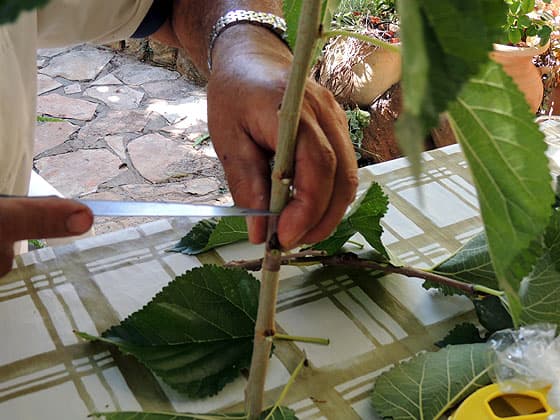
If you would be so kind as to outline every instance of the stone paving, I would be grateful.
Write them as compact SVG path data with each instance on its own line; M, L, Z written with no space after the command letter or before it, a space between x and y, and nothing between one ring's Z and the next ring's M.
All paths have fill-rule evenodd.
M196 144L199 137L207 132L206 103L206 91L184 79L177 72L147 64L107 48L88 45L80 45L72 48L39 50L37 56L38 78L37 114L48 118L38 118L34 162L34 169L65 196L75 198L143 200L170 200L196 203L225 204L232 203L221 166L209 143ZM149 218L97 218L95 226L96 233L103 233L146 222Z

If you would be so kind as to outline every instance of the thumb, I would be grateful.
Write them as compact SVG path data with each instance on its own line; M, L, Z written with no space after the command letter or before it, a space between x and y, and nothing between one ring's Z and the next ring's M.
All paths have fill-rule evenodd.
M53 197L43 197L39 198L0 198L0 240L4 241L8 240L13 241L28 239L38 239L71 236L85 233L91 226L93 222L93 215L88 207L75 201Z

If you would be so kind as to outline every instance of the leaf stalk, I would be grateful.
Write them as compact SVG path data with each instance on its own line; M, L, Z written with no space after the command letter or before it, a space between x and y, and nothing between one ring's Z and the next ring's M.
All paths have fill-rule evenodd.
M292 373L287 383L283 389L278 399L275 403L273 407L270 412L264 420L269 420L273 418L274 413L281 405L283 401L287 395L291 387L295 381L300 372L305 365L307 359L304 357L296 367Z
M390 44L373 37L360 33L347 30L338 29L336 30L326 31L321 34L321 38L324 40L334 37L339 36L349 37L354 38L359 40L376 46L384 49L391 52L400 53L401 49L397 44Z
M495 296L500 298L504 296L505 296L505 292L498 290L497 290L481 285L476 284L472 286L474 286L474 290L479 293L489 295Z
M299 342L316 344L323 345L330 345L330 339L326 338L315 337L295 336L277 333L272 337L274 341L275 340L281 340Z

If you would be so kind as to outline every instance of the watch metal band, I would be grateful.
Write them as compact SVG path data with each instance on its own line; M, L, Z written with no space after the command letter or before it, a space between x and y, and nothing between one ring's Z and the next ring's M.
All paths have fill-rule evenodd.
M269 13L238 9L227 13L218 19L211 32L208 53L208 67L210 72L212 69L212 51L215 43L220 34L226 29L237 24L250 24L267 28L280 37L283 41L287 43L286 36L287 25L284 19L276 15Z

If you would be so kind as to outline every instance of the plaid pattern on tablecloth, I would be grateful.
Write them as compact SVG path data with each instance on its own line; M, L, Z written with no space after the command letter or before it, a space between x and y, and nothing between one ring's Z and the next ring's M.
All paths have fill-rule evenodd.
M187 232L193 222L161 220L141 227L82 240L65 247L38 250L17 258L15 270L0 281L0 418L10 420L45 419L84 419L92 411L123 410L160 410L198 412L241 409L246 378L240 377L217 396L202 400L191 401L176 394L135 361L103 345L83 342L73 334L73 329L98 334L144 304L176 275L207 262L262 257L262 248L245 243L231 245L197 258L164 252ZM396 363L421 351L434 349L433 343L444 336L454 324L472 318L472 304L464 297L445 297L421 287L421 281L391 275L379 280L375 273L336 268L288 267L283 269L277 316L279 328L293 335L328 337L332 341L329 347L282 342L277 344L267 386L267 401L272 404L305 352L311 362L293 386L286 402L301 419L375 419L368 397L375 378ZM391 206L385 220L385 242L393 254L407 264L424 267L436 264L481 230L475 191L470 182L466 163L456 145L425 154L424 173L418 183L424 199L419 196L406 159L399 159L360 170L363 191L372 179L380 183L390 198Z

